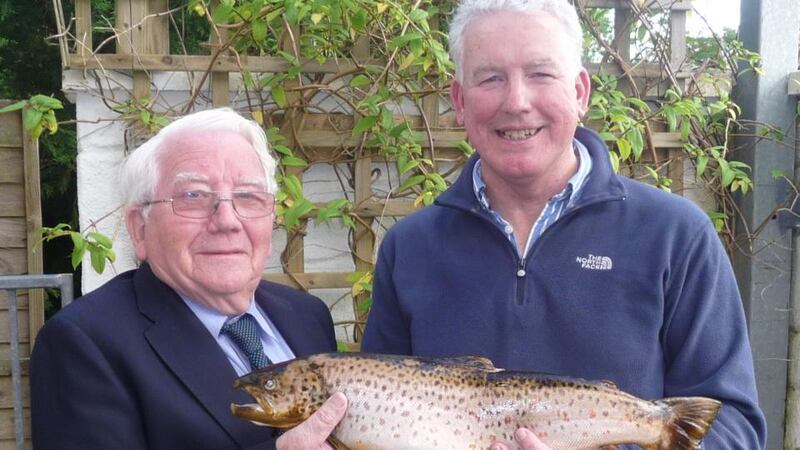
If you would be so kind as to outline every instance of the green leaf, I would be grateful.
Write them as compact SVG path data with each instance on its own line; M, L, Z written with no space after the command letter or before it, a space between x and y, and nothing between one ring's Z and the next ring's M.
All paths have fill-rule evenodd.
M305 167L309 164L303 159L298 157L292 156L286 156L281 159L281 164L285 166L292 167Z
M394 38L390 41L390 48L393 49L401 47L405 45L409 42L413 40L418 40L422 38L421 34L417 32L411 32L404 35L398 36Z
M106 262L105 254L101 249L90 244L89 249L91 257L91 264L94 270L98 273L102 273L104 270Z
M696 162L696 172L698 177L701 177L704 173L707 167L707 166L709 159L706 155L702 154L697 157Z
M283 178L283 182L284 188L291 198L295 199L299 199L303 198L303 188L301 183L297 176L293 175L290 175Z
M360 312L366 312L370 310L373 302L371 296L362 301L357 308L359 313Z
M409 13L409 18L414 22L419 22L426 21L428 18L428 14L425 10L419 9L415 9Z
M75 246L73 249L71 256L71 261L73 269L75 269L80 265L86 250L86 247L79 247Z
M612 165L612 167L615 173L619 173L619 156L614 152L608 152L609 158Z
M268 30L266 22L262 20L256 20L251 23L251 31L253 40L257 43L260 43L266 40Z
M293 156L293 151L288 147L284 145L280 144L272 146L273 150L280 154L287 156ZM272 142L271 138L268 142Z
M406 121L404 121L399 124L393 127L389 133L391 137L398 138L406 131L411 131L410 124Z
M45 109L63 109L63 105L61 101L52 97L39 94L31 97L30 102L33 105Z
M672 132L676 130L677 124L677 116L675 112L672 108L666 108L663 110L663 114L667 122L668 127L668 131Z
M616 142L619 152L620 159L626 160L630 157L631 153L631 146L628 140L623 138L619 138Z
M354 136L362 133L371 128L378 120L378 116L367 116L360 118L354 127L352 132Z
M31 130L39 124L42 118L43 114L42 112L31 108L26 109L23 115L23 125L26 130Z
M233 11L233 6L225 2L221 2L214 10L212 14L212 19L214 23L219 24L224 24L228 23L230 17Z
M439 173L433 172L428 174L428 179L432 181L439 192L444 191L447 187L446 183L443 177Z
M352 78L349 85L352 87L358 87L370 84L372 81L370 78L365 75L361 74L360 74Z
M407 160L401 165L400 165L398 160L398 169L399 175L403 175L407 172L412 170L419 166L419 161L415 160Z
M644 149L644 140L640 128L636 127L629 130L626 134L627 135L631 145L631 150L634 156L634 159L638 161L642 154Z
M303 198L290 208L284 211L284 224L287 229L292 229L298 226L301 217L311 211L314 207L312 203L306 199Z
M731 185L731 184L735 178L735 171L734 171L727 167L721 167L722 176L721 181L723 187L727 187Z
M411 177L410 177L398 187L397 192L402 192L425 181L425 175L416 175Z
M108 249L112 248L113 243L111 239L103 234L96 232L90 232L86 235L90 238L94 239L94 241L101 246Z
M21 101L17 102L0 109L0 113L4 113L22 109L26 106L26 101Z
M456 148L461 151L461 152L467 156L471 156L475 151L474 149L468 142L464 141L461 141L456 144Z
M365 10L359 10L349 18L352 25L355 30L360 31L364 30L367 22L367 18Z
M273 99L280 108L285 108L286 104L286 99L285 92L282 86L274 86L271 91L272 97Z

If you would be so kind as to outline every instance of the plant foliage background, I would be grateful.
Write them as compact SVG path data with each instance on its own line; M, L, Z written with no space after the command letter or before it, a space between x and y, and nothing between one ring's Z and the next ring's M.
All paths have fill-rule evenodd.
M354 201L352 186L358 160L369 155L384 166L371 172L388 186L381 194L383 201L399 200L418 207L429 205L447 186L472 150L468 142L454 142L443 148L433 138L438 130L456 130L446 93L453 66L446 52L446 25L455 0L376 1L372 0L193 0L169 2L170 52L174 54L204 54L211 57L276 56L285 60L287 71L254 74L241 64L243 101L235 106L263 124L280 163L277 224L293 236L303 236L310 221L348 230L348 241L357 267L368 267L372 261L354 248L361 233L380 234L393 220L363 216ZM755 128L763 138L783 139L780 130L767 124L742 124L738 107L729 95L742 71L759 71L759 56L744 49L731 29L710 37L688 37L686 60L672 61L668 13L642 9L638 0L621 1L630 11L628 24L631 47L622 52L615 44L613 9L578 7L585 30L585 60L600 68L593 76L593 92L586 124L598 130L609 144L611 158L619 171L670 191L675 185L669 170L670 164L688 168L710 196L707 209L729 251L744 250L759 230L735 230L733 225L738 214L732 195L753 189L748 166L736 160L732 136ZM75 203L75 151L74 108L60 95L60 63L53 35L57 34L51 1L10 0L0 4L0 98L27 98L26 124L41 135L45 263L47 272L62 272L78 266L87 252L96 271L114 262L113 242L93 229L77 230ZM157 131L173 117L187 112L208 93L197 89L186 102L171 105L158 96L134 99L131 94L121 97L105 92L107 105L118 113L118 119L147 134ZM307 199L301 175L313 164L331 164L342 188L340 197L321 203ZM353 301L354 321L343 324L356 339L370 304L371 275L368 270L357 270L349 279L353 286L344 300ZM110 0L92 1L95 52L114 52L114 2ZM303 143L302 132L308 125L349 133L350 139L323 158ZM658 151L653 134L664 131L680 133L682 149L667 154ZM344 68L336 73L307 73L308 61L322 64L334 62ZM660 67L657 76L643 77L636 70L649 64ZM71 5L65 4L64 17L71 17ZM36 94L54 95L59 104Z

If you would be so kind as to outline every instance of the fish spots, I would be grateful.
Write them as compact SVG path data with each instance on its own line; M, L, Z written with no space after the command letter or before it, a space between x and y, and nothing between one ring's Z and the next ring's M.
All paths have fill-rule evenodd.
M302 367L291 362L284 366L285 375L277 374L283 395L296 397L280 401L287 407L295 408L291 414L309 415L335 391L345 392L350 403L347 414L335 431L335 436L351 449L394 448L483 449L495 441L504 439L513 443L513 432L520 426L528 427L558 448L597 448L620 440L621 426L638 436L647 436L645 443L659 441L664 420L671 416L669 407L642 401L607 386L513 372L488 372L477 364L461 364L454 359L443 365L436 360L388 356L338 355L317 355L304 359L315 362ZM266 395L255 391L253 395Z

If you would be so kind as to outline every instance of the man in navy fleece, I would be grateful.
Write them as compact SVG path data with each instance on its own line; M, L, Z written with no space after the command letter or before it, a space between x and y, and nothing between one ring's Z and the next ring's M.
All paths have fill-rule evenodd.
M757 403L753 366L741 301L730 263L706 214L685 199L620 176L613 172L605 143L592 131L576 126L588 108L590 77L580 63L582 34L576 12L566 0L464 0L455 13L450 30L450 49L457 71L450 91L457 116L477 151L454 184L433 205L402 220L387 233L379 253L373 290L374 302L362 345L362 351L429 356L481 355L492 359L498 367L613 381L622 389L643 398L707 396L724 402L720 414L703 443L706 449L755 449L765 447L765 421ZM548 449L531 431L521 429L515 439L526 449Z

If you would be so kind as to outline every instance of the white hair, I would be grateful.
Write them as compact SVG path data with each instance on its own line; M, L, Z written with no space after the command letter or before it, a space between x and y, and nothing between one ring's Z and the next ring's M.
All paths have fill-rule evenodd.
M217 108L193 113L174 121L162 129L158 133L127 156L120 170L119 185L125 206L139 205L152 200L160 177L160 163L167 152L175 150L165 143L173 136L200 131L229 131L238 134L250 143L262 166L265 174L267 192L274 193L278 190L275 178L276 162L270 152L266 136L262 128L255 122L245 118L229 108Z
M576 74L582 66L581 62L583 42L582 30L576 10L567 0L462 0L457 7L450 23L449 34L449 49L451 58L455 65L455 78L460 82L464 80L462 72L464 52L464 35L468 26L472 20L484 14L497 11L503 11L520 12L530 14L547 14L555 18L562 26L568 39L572 41L575 54L564 57L571 58Z

